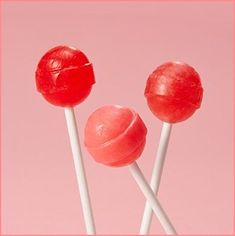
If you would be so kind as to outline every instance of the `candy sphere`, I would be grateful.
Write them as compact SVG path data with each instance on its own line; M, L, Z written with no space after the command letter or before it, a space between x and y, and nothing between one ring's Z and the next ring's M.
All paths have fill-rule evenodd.
M95 81L92 65L88 60L84 53L77 49L71 47L65 46L58 46L48 51L41 59L38 64L36 72L36 85L39 92L43 95L46 100L54 105L65 107L66 106L72 106L76 105L80 103L88 96Z
M148 105L152 112L161 120L165 122L172 123L180 122L185 120L191 116L200 106L202 101L203 91L199 75L192 67L184 63L178 62L168 62L160 66L149 76L145 90L145 96L147 99Z
M116 105L108 105L110 106L105 106L98 109L90 115L86 124L85 129L85 145L88 151L95 160L96 161L105 165L116 167L128 165L137 159L141 154L144 148L146 139L147 129L145 125L140 117L136 112L131 109L124 107Z

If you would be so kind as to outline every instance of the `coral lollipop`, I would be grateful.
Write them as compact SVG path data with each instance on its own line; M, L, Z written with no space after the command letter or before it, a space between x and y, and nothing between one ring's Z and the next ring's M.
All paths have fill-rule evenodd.
M82 102L88 96L95 81L92 65L84 54L80 50L66 46L58 46L48 51L41 59L38 64L36 72L36 83L38 91L40 92L47 101L54 105L64 107L68 130L75 168L77 180L79 187L84 218L88 235L89 234L95 234L95 228L92 211L83 162L79 139L73 107L74 106Z
M128 108L110 105L111 106L105 106L98 109L90 115L86 124L85 131L85 145L88 151L95 160L100 163L108 166L119 167L128 165L133 176L146 198L150 203L153 209L164 229L169 234L174 234L176 233L171 223L154 194L144 177L136 162L136 161L141 155L145 145L147 130L145 125L138 114L134 111Z
M145 95L150 109L154 115L164 122L163 123L160 140L151 180L151 186L154 192L157 193L159 187L165 158L170 135L172 126L172 123L175 123L183 121L189 118L200 107L202 99L203 91L198 73L190 66L184 63L178 62L168 62L160 66L149 76L145 90ZM152 210L150 205L147 201L145 208L140 231L140 234L148 234L152 217Z

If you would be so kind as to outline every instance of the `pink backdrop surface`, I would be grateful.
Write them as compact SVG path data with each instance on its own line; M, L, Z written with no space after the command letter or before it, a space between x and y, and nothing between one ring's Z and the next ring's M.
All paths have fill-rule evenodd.
M68 234L85 233L83 220L63 109L48 104L35 89L34 72L39 59L49 48L62 44L72 45L84 51L93 63L97 81L88 100L75 108L81 140L83 140L83 130L87 118L94 109L105 104L118 104L132 107L141 115L148 129L147 143L143 154L138 163L149 181L161 129L161 122L150 113L143 94L147 77L159 64L171 60L179 60L187 62L196 68L201 76L204 89L204 96L201 108L187 121L174 125L159 193L159 198L179 233L184 234L229 234L233 232L233 120L234 36L234 15L232 2L92 2L4 2L3 6L3 44L1 53L3 58L2 85L2 188L2 229L4 234ZM144 207L145 199L126 168L113 169L96 164L82 145L96 224L98 233L128 234L138 233ZM151 233L164 233L154 216Z

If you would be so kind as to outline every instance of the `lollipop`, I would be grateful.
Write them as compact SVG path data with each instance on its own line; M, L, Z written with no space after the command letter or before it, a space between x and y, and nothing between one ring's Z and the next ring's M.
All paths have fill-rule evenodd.
M189 118L200 107L202 99L203 91L198 73L190 66L184 63L178 62L168 62L160 66L149 76L145 90L145 95L150 109L154 115L164 122L163 123L160 140L151 180L151 187L156 194L158 191L168 144L172 126L172 123L175 123L183 121ZM152 217L152 210L150 205L147 201L145 208L140 230L140 234L148 234Z
M36 72L36 83L38 91L43 95L46 100L54 105L65 107L69 107L74 106L82 102L89 94L91 90L92 86L95 82L93 69L91 64L88 60L84 53L74 48L65 46L58 46L48 51L41 59L38 65Z
M144 177L136 162L136 161L141 155L145 145L147 130L145 125L138 114L134 111L128 108L110 105L111 106L105 106L98 109L90 115L86 124L85 131L85 145L88 151L97 162L108 166L119 167L128 165L131 172L134 178L153 209L164 229L169 234L175 234L176 232L171 223Z
M45 99L52 104L57 106L64 107L67 125L74 162L76 175L79 188L87 234L95 234L95 228L91 205L83 162L79 139L73 106L74 106L82 102L88 96L95 81L92 65L84 54L79 50L71 47L63 46L58 46L48 51L41 59L38 64L36 72L36 83L38 91L42 94Z

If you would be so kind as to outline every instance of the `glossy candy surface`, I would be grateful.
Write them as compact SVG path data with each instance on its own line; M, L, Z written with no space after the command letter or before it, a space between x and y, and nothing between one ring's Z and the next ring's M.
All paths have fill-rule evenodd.
M137 159L141 154L144 148L145 144L145 138L147 133L147 129L145 125L138 114L134 111L128 108L115 105L111 105L109 106L105 106L98 109L90 115L86 124L85 131L85 145L88 151L93 157L96 161L105 165L117 167L127 165L131 163Z
M71 47L65 46L58 46L48 51L41 59L38 64L36 72L36 83L38 91L44 96L46 100L54 105L65 107L66 106L73 106L80 103L88 96L95 81L92 65L88 60L84 53L77 49Z
M194 113L196 109L200 108L201 103L203 94L203 90L201 84L200 78L197 72L190 66L184 63L178 62L168 62L160 66L149 76L145 90L145 96L147 100L149 107L153 113L155 115L161 120L169 123L173 123L180 122L187 119Z

